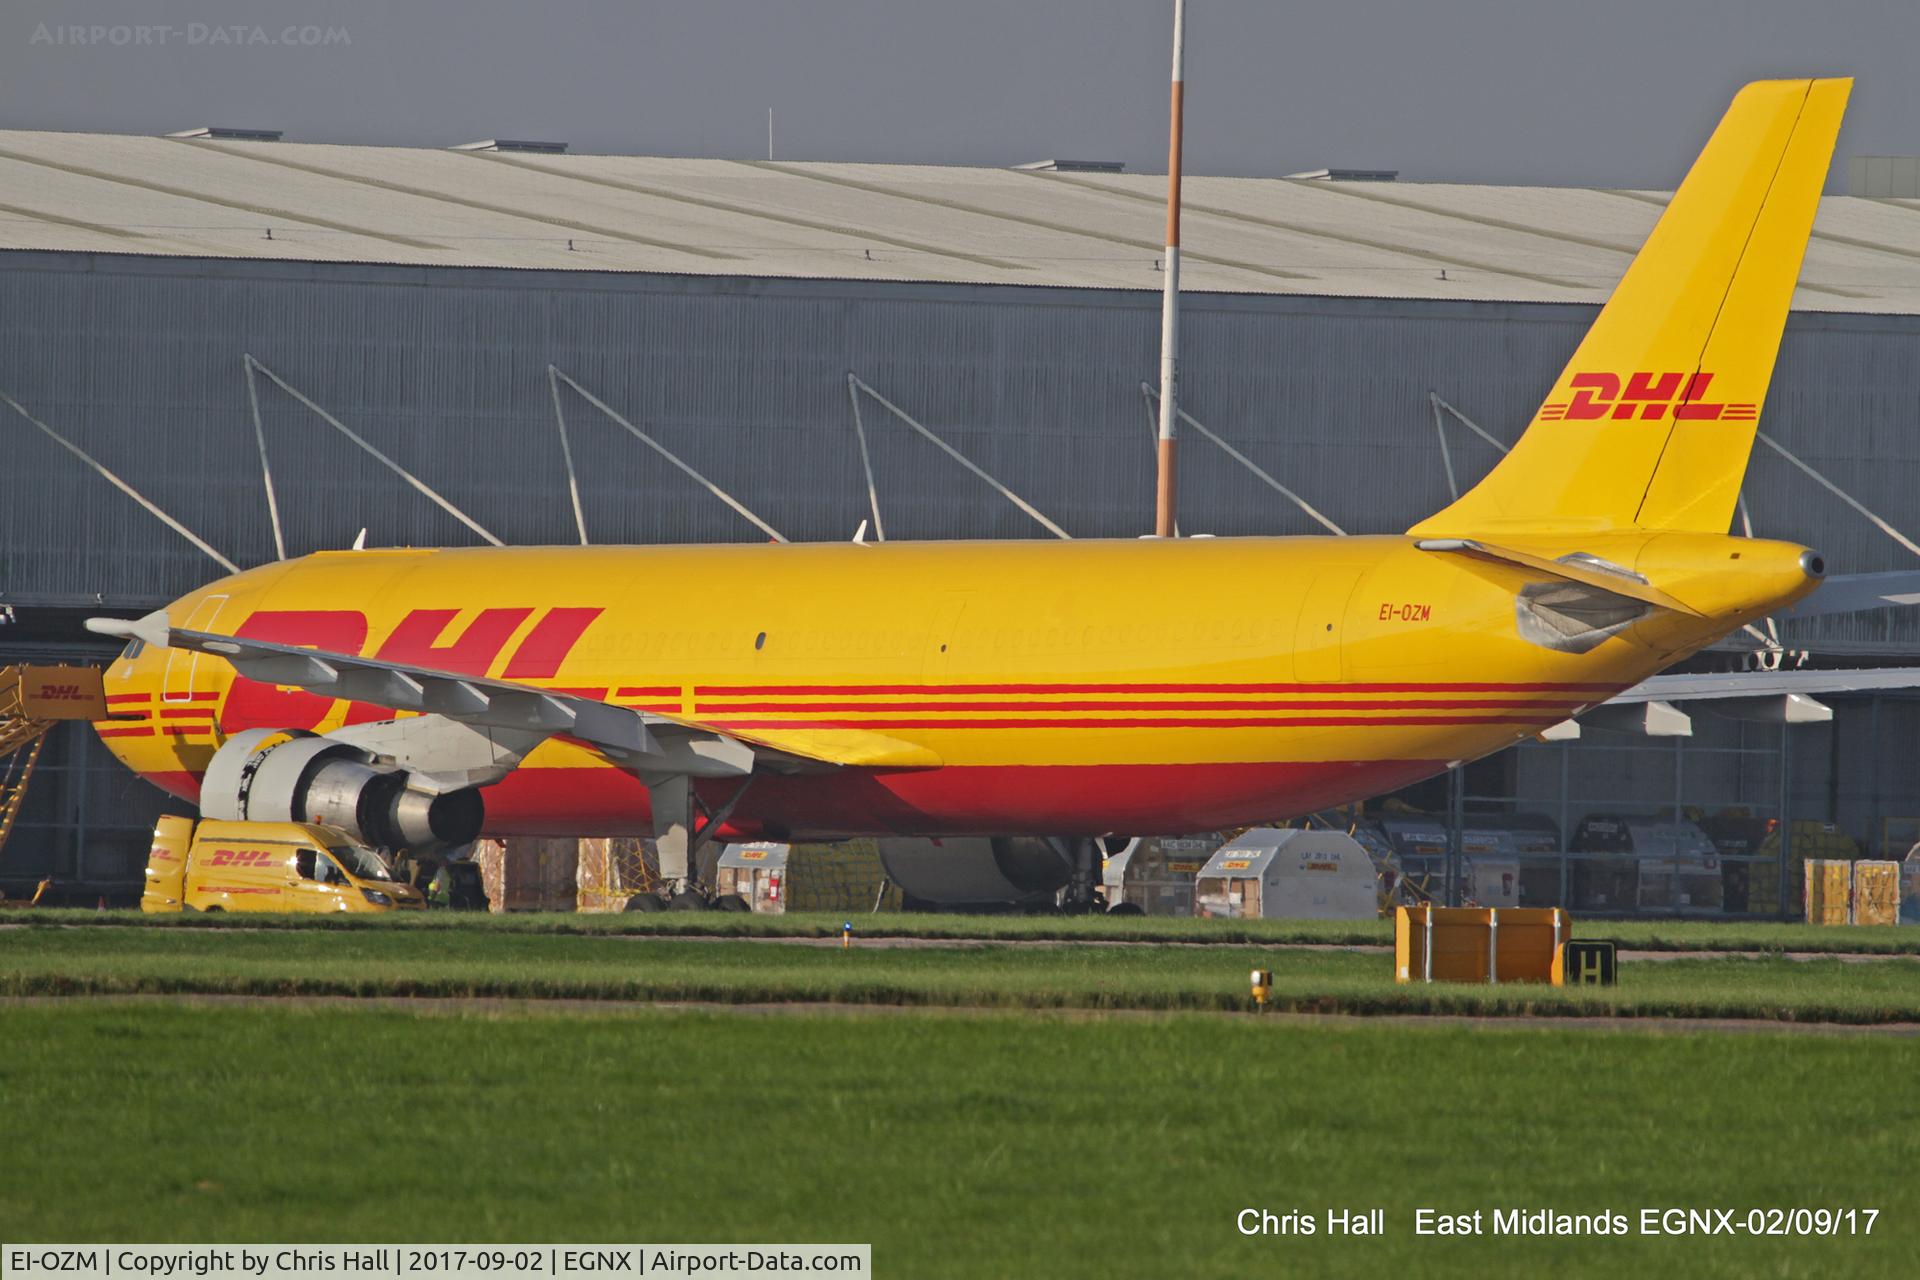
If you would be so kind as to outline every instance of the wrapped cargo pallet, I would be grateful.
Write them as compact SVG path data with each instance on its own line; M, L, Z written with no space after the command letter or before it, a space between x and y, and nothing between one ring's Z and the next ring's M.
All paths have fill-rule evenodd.
M579 841L570 839L512 837L504 840L482 840L475 844L473 860L480 868L490 906L493 912L572 911L576 908Z
M636 894L660 891L661 885L652 840L635 837L580 839L577 877L578 887L577 910L588 913L614 913L626 910L628 901Z
M1894 925L1900 921L1900 878L1901 864L1889 861L1862 860L1853 864L1853 923L1860 925Z
M1194 915L1194 889L1198 872L1225 841L1221 833L1204 833L1196 835L1142 838L1128 841L1124 847L1103 857L1101 877L1109 906L1125 904L1149 915L1186 916Z
M1823 925L1843 925L1851 923L1852 862L1839 860L1809 859L1804 862L1805 873L1804 888L1805 921L1810 924Z

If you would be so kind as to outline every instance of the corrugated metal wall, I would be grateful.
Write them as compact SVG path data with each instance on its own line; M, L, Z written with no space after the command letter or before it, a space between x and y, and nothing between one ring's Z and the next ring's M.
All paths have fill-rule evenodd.
M249 351L510 543L574 540L545 369L554 362L796 539L847 538L867 512L844 375L851 369L1078 536L1133 536L1147 529L1153 492L1147 411L1137 388L1156 371L1157 295L1143 293L192 260L17 252L0 255L0 386L245 566L272 554L240 356ZM1399 530L1446 500L1427 392L1431 387L1507 440L1531 412L1589 321L1589 307L1196 294L1186 303L1185 406L1352 532ZM160 603L217 574L218 568L2 406L8 465L0 469L0 599L15 603ZM1920 362L1912 358L1920 317L1794 316L1764 427L1893 523L1920 527ZM363 526L374 544L474 542L472 534L263 379L260 398L291 551L346 546ZM569 392L565 396L590 532L597 541L703 541L763 536ZM1030 537L1044 531L871 402L864 403L884 515L892 537ZM1762 446L1749 481L1757 531L1819 545L1837 573L1904 566L1906 553ZM1314 532L1309 519L1196 437L1183 447L1183 528L1225 534ZM1920 650L1920 623L1883 613L1827 622L1789 637L1835 649ZM1484 472L1494 451L1451 427L1463 483Z

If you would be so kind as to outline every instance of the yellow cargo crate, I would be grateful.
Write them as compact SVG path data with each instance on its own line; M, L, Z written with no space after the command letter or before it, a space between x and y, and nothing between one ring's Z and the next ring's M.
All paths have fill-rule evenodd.
M1562 908L1441 908L1429 906L1402 906L1395 910L1395 973L1397 982L1536 982L1564 984L1564 945L1570 934L1570 919Z

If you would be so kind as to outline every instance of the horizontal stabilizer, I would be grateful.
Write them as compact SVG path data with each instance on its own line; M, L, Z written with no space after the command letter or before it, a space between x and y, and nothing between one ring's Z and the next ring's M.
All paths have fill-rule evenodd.
M1592 557L1577 554L1553 559L1472 539L1428 538L1415 542L1416 547L1422 551L1455 555L1581 585L1613 595L1690 616L1703 616L1696 610L1646 582L1644 578Z

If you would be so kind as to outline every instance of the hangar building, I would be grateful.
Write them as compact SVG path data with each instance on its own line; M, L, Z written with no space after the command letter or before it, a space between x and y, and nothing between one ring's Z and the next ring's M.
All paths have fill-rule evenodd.
M1153 477L1145 380L1156 372L1162 179L1067 161L988 169L570 155L553 144L498 142L435 150L280 143L248 131L200 130L179 138L0 132L0 522L0 658L98 657L76 625L88 612L150 609L237 564L346 545L574 542L845 538L877 514L891 538L1052 536L1041 522L942 452L937 437L1070 536L1133 537L1150 529ZM1182 407L1249 464L1193 430L1183 450L1183 532L1222 534L1400 531L1487 469L1524 423L1662 209L1663 192L1347 181L1337 169L1320 178L1186 180ZM1772 389L1746 495L1755 532L1819 546L1835 573L1907 567L1920 520L1920 200L1834 197L1824 200ZM1913 704L1891 697L1836 702L1838 722L1797 729L1790 789L1765 725L1704 723L1690 742L1526 748L1474 777L1474 790L1580 808L1735 803L1837 821L1865 839L1920 805L1907 748L1920 726ZM77 883L123 882L136 871L157 802L82 731L61 731L0 870L1 886L51 870ZM1780 626L1781 644L1832 664L1920 659L1920 616L1887 610ZM1170 606L1225 613L1262 607L1257 583L1242 598Z

